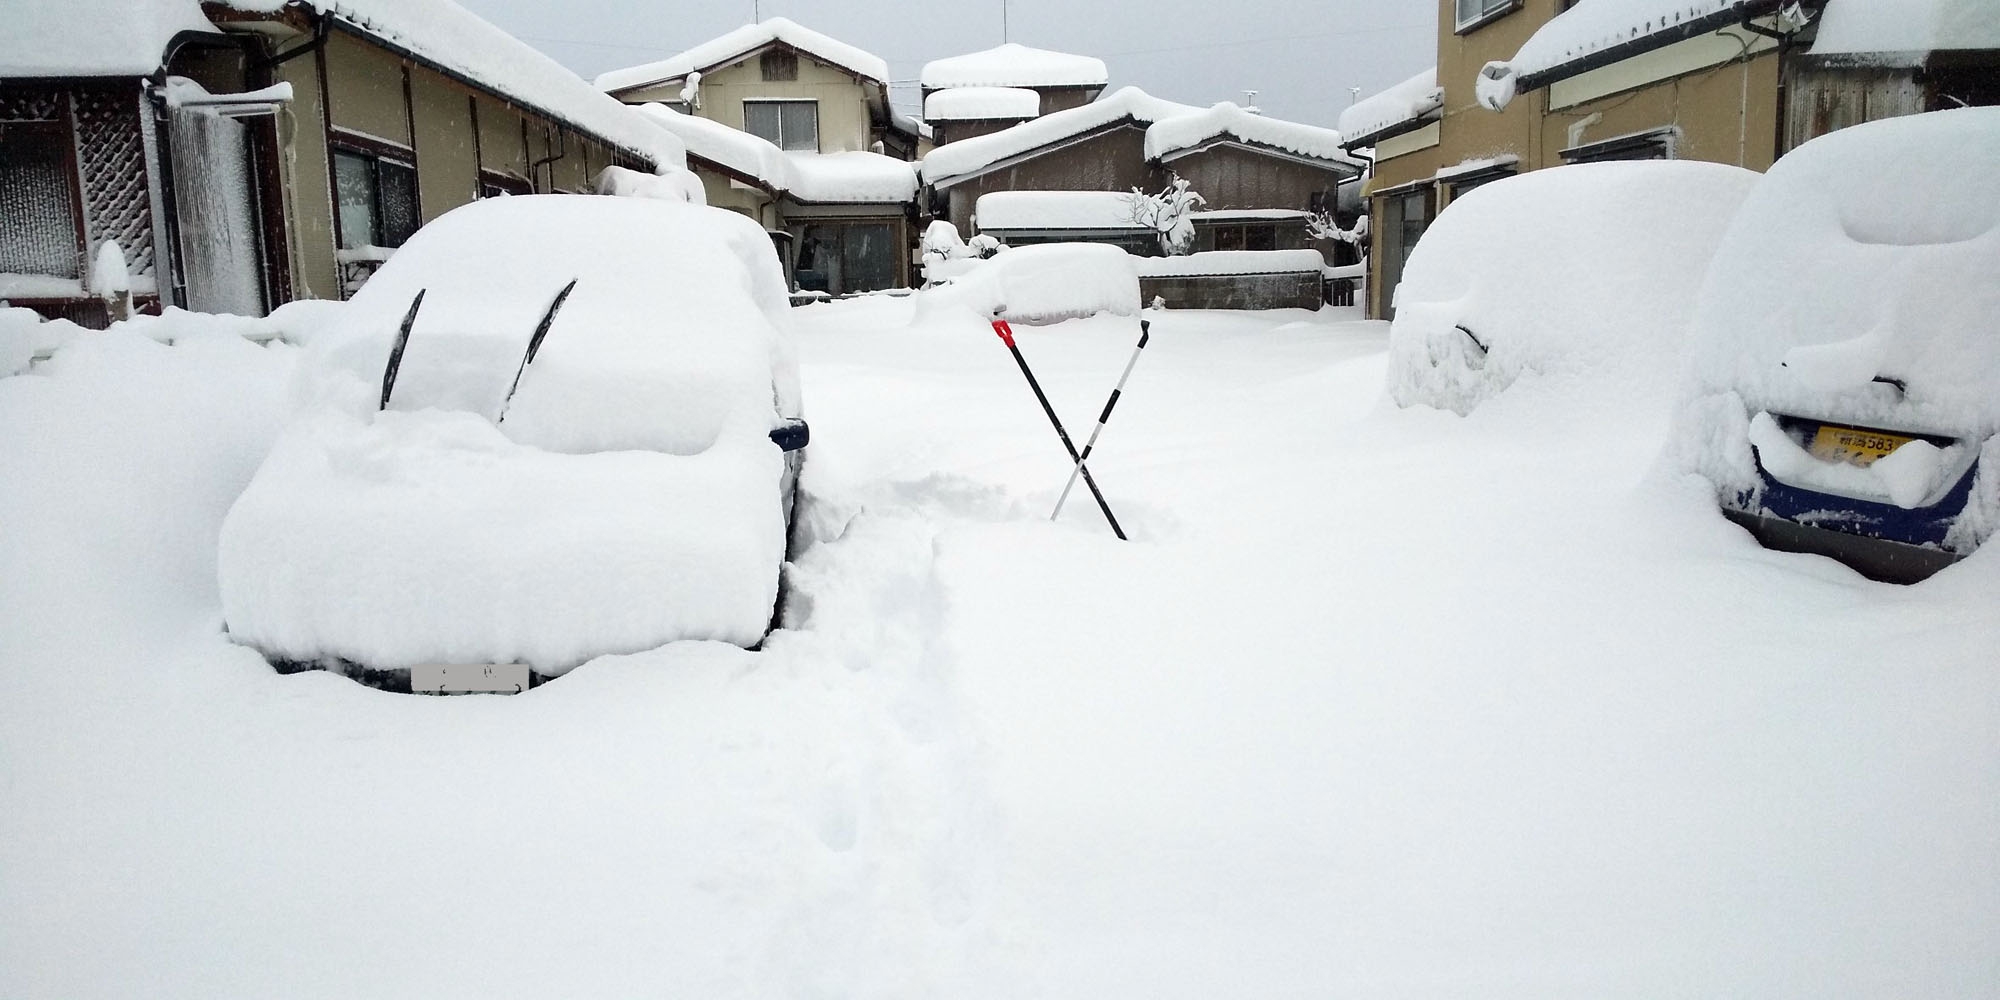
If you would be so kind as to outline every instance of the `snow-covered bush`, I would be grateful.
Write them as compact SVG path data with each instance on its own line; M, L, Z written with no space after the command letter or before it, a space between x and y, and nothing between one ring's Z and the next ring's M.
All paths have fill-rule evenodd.
M1821 136L1781 159L1755 190L1730 228L1701 289L1684 397L1670 455L1678 467L1702 472L1725 493L1757 488L1755 443L1767 466L1798 457L1770 427L1770 413L1800 415L1866 427L1927 431L1984 447L1981 472L1963 528L1984 535L2000 520L2000 336L2000 169L2000 108L1972 108L1883 120ZM1929 493L1941 475L1972 457L1913 450L1925 467L1906 471L1886 458L1870 467L1824 470L1847 479L1839 491L1897 502Z
M1191 249L1194 241L1193 214L1207 204L1205 198L1191 189L1189 182L1177 177L1159 193L1150 195L1135 187L1129 194L1131 221L1157 232L1163 252L1170 256L1185 254Z
M1396 297L1388 379L1391 396L1401 405L1422 404L1467 413L1514 382L1530 375L1582 378L1638 401L1656 398L1664 405L1678 371L1697 291L1722 233L1758 175L1733 166L1675 161L1584 164L1536 171L1482 186L1451 203L1421 238L1407 263Z

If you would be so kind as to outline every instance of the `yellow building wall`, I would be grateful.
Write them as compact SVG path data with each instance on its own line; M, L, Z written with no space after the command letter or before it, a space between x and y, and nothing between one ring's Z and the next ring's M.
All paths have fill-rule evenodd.
M333 125L407 147L412 145L404 94L403 63L397 56L336 31L328 36L324 52L325 67Z
M426 223L477 198L479 158L472 118L471 99L463 88L439 74L418 66L411 70L411 95L416 128L415 145L422 219Z
M476 98L480 167L484 170L526 180L528 176L528 161L527 146L523 136L523 118L514 108L486 95L480 95Z
M273 69L276 81L293 84L294 99L279 116L280 144L287 154L280 157L288 242L291 248L292 298L338 298L338 285L331 186L317 58L305 57L284 62Z
M743 102L756 99L813 100L819 104L819 152L868 151L871 133L866 90L857 78L846 71L817 62L804 54L799 54L797 81L771 82L763 81L759 55L752 55L739 62L704 75L700 87L702 104L695 114L740 130L744 129ZM678 100L679 87L675 85L671 99Z

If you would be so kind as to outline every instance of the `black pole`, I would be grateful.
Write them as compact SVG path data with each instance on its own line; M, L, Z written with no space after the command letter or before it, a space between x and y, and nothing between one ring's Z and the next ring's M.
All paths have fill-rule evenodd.
M992 321L993 329L1007 347L1020 368L1071 459L1081 470L1083 479L1117 538L1128 540L1087 467L1081 466L1081 457L1018 347L1007 322L997 318Z

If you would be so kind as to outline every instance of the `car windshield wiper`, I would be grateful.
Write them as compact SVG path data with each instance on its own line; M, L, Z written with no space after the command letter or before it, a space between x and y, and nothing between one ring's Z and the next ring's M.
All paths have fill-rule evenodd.
M504 422L506 414L527 366L534 360L544 339L551 328L554 318L578 283L578 279L574 278L562 288L548 307L534 331L496 419L496 424Z

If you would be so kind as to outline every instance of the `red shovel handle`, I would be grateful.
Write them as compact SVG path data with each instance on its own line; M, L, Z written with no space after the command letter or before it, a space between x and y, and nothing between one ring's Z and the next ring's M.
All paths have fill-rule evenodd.
M1016 344L1009 324L1004 320L995 318L991 324L995 332L1008 347L1015 348Z

